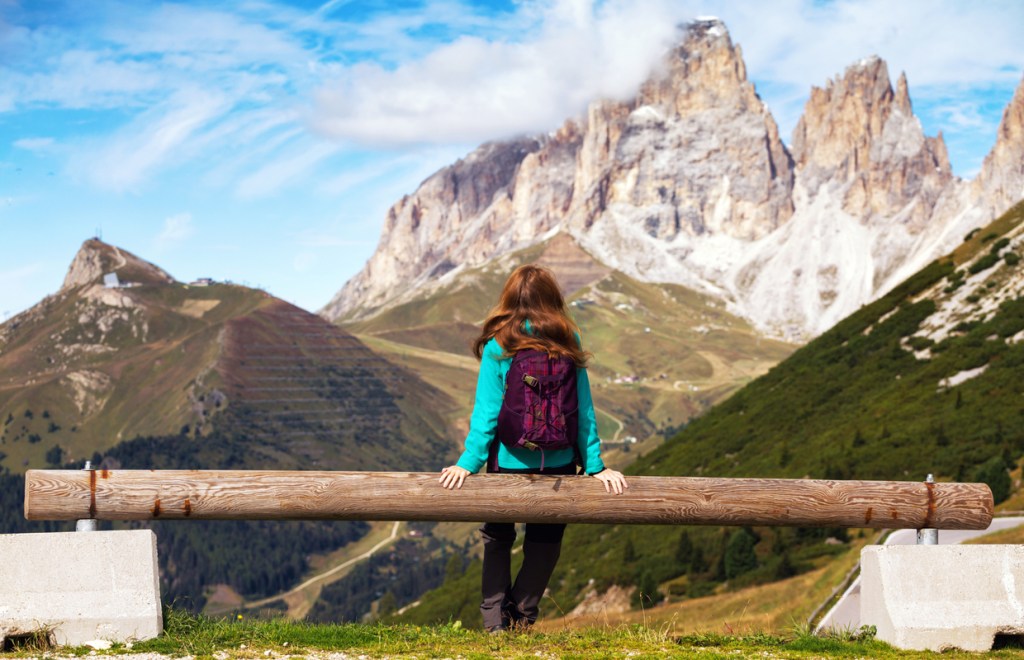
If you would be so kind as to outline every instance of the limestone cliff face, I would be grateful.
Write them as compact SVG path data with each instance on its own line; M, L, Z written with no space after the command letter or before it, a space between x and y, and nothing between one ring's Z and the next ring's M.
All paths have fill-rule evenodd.
M633 102L594 102L583 119L569 121L551 136L483 146L455 165L439 172L389 211L378 250L365 267L321 312L330 318L357 318L405 298L409 292L458 267L478 265L506 251L530 245L552 230L563 229L575 235L594 235L588 244L607 260L628 247L628 237L637 232L663 242L674 242L678 236L725 235L751 239L768 234L792 214L793 163L779 137L777 126L747 79L741 54L719 21L703 21L691 25L682 44L667 56L663 69L650 78ZM665 266L658 261L636 267L638 273ZM464 188L473 188L465 201L458 195Z
M451 167L439 171L389 211L376 254L320 313L331 319L358 319L420 296L458 277L461 271L562 232L606 266L642 280L677 283L716 297L768 335L799 341L813 337L956 245L969 229L984 224L1024 196L1024 83L1007 109L996 146L975 182L965 183L952 174L942 135L926 137L912 109L907 78L902 74L893 88L885 62L875 56L861 61L822 87L813 89L792 140L792 154L779 138L777 125L747 77L741 52L719 20L699 20L687 26L681 41L629 102L598 101L550 135L485 145Z
M797 209L790 223L760 243L748 245L740 257L729 286L742 313L770 333L801 340L816 335L942 253L930 234L941 223L934 220L950 206L944 196L960 182L953 176L942 136L926 137L917 118L913 115L906 76L901 74L894 91L885 62L874 56L847 68L843 75L829 81L824 88L813 88L793 137L793 155L796 167L795 200Z
M493 227L483 226L483 217L496 198L508 198L516 174L526 157L540 149L541 139L525 139L513 142L485 144L463 159L429 177L414 194L404 197L388 211L378 248L361 272L346 284L325 309L326 316L337 319L356 307L368 313L394 298L397 291L412 289L453 269L466 258L462 252L473 252L472 243L483 240L485 245L474 249L491 256L498 245L486 246L486 237L494 236L500 239L508 227L499 222Z
M776 123L749 83L739 47L733 45L723 25L717 21L698 21L689 27L686 40L665 59L666 71L646 81L632 104L599 103L590 108L576 186L585 195L569 225L580 232L601 221L614 222L613 215L626 216L629 224L662 241L673 242L680 233L693 237L712 233L753 240L772 231L792 215L792 161L779 137Z
M900 75L896 90L892 88L886 64L880 58L872 57L848 68L843 76L830 81L824 89L813 88L803 116L794 131L793 152L802 182L812 197L825 186L835 189L842 200L842 209L867 223L885 222L897 215L915 231L919 231L931 217L937 200L953 179L942 134L934 138L925 137L919 120L913 115L905 73Z
M972 192L978 203L985 203L997 213L1024 198L1024 79L1021 80L1011 101L1005 110L997 134L997 141L989 155L987 156L977 177L972 183Z

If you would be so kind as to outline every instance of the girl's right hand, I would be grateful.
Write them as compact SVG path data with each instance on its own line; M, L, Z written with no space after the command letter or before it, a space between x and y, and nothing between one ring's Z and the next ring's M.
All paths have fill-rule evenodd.
M450 489L461 488L466 476L473 474L465 469L456 465L452 465L442 469L441 476L439 480L442 487Z
M616 494L620 494L629 487L622 473L611 469L606 468L602 471L593 475L591 475L603 482L606 492L613 492Z

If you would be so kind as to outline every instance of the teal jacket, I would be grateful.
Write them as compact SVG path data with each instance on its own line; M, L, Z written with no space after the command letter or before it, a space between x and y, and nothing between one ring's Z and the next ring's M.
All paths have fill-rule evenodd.
M490 444L496 441L495 436L498 416L504 396L506 376L512 361L511 356L505 357L504 351L493 337L486 344L483 350L476 392L476 397L464 451L456 464L472 473L478 472L487 462ZM577 383L579 412L578 433L578 446L586 474L595 474L606 469L600 457L600 444L587 369L577 368ZM499 443L498 460L499 467L509 469L539 468L541 464L541 452L524 449L512 450ZM545 468L564 466L574 461L572 448L545 452L544 459Z

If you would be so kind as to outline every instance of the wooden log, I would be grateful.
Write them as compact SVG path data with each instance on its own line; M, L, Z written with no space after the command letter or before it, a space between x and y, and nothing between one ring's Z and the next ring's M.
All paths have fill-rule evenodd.
M715 525L806 526L890 528L986 529L992 519L993 503L991 492L985 484L672 477L628 477L629 488L623 495L607 494L599 480L585 476L471 475L461 489L447 490L438 485L438 473L328 472L323 471L29 470L26 475L25 516L32 520L272 519L293 520L400 520Z

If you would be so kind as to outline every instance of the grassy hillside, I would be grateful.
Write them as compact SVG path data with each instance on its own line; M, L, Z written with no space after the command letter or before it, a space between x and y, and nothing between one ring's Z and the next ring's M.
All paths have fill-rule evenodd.
M378 357L348 333L316 316L256 290L229 284L191 286L173 281L156 267L111 246L89 240L74 262L103 261L107 268L126 261L119 275L126 288L109 288L91 280L63 290L0 326L0 466L14 471L81 461L131 438L146 436L206 436L226 409L234 414L220 424L221 430L250 435L263 446L267 465L325 465L350 469L431 467L441 464L452 451L443 413L455 404L444 393L420 382L415 375Z
M475 386L476 364L466 359L480 323L496 300L509 272L522 263L535 262L551 267L567 292L572 312L582 330L585 347L592 352L591 379L606 456L613 465L627 465L637 454L652 450L669 431L730 394L790 354L794 346L760 337L745 323L708 298L678 285L642 283L596 262L567 236L559 235L546 242L500 258L484 267L459 271L413 299L359 321L344 322L344 326L372 346L448 392L459 403L451 420L458 426L469 415ZM635 444L622 442L631 435L639 441Z
M64 461L78 460L137 435L177 433L183 426L198 421L192 405L201 388L212 390L219 385L214 367L219 353L219 331L226 320L249 313L264 303L264 293L228 285L197 289L178 284L156 284L122 290L87 289L61 292L0 328L0 415L3 419L0 448L7 456L2 463L17 471L46 465L45 452L60 445ZM181 312L185 304L208 307L204 315Z
M201 468L393 470L435 469L454 458L456 448L445 422L455 400L409 371L382 358L344 330L264 292L230 284L186 286L139 258L97 241L88 241L74 261L68 287L0 327L0 492L7 494L0 510L0 532L40 531L54 527L27 523L21 518L22 470L50 466L80 467L84 458L108 468ZM213 592L229 591L251 600L286 591L310 571L312 561L360 538L370 527L362 523L269 523L237 521L180 525L157 523L164 598L198 611ZM108 288L98 281L111 268L128 287Z
M1014 257L1024 246L1024 205L1019 205L990 226L974 234L952 255L934 262L881 299L858 311L689 425L659 449L637 460L628 470L635 474L921 480L930 471L939 479L1000 481L1024 452L1024 386L1019 377L1024 358L1024 297L1024 273ZM703 589L721 590L782 577L784 560L799 572L844 546L825 543L830 535L842 541L840 530L754 529L756 561L729 572L728 556L742 548L742 530L691 529L692 546L702 548L706 570L679 562L681 531L666 528L578 526L570 529L565 542L575 549L557 571L555 594L572 607L591 578L598 584L657 585L658 597L671 594L674 584L685 583L686 595L699 595ZM632 545L633 562L624 559Z
M1006 459L1008 466L1024 452L1024 383L1019 379L1024 358L1024 267L1016 261L1024 246L1024 203L970 238L950 256L936 261L878 301L861 309L688 427L662 449L636 462L635 473L674 474L840 477L874 479L919 479L931 471L940 479L969 479L978 466L993 457Z

